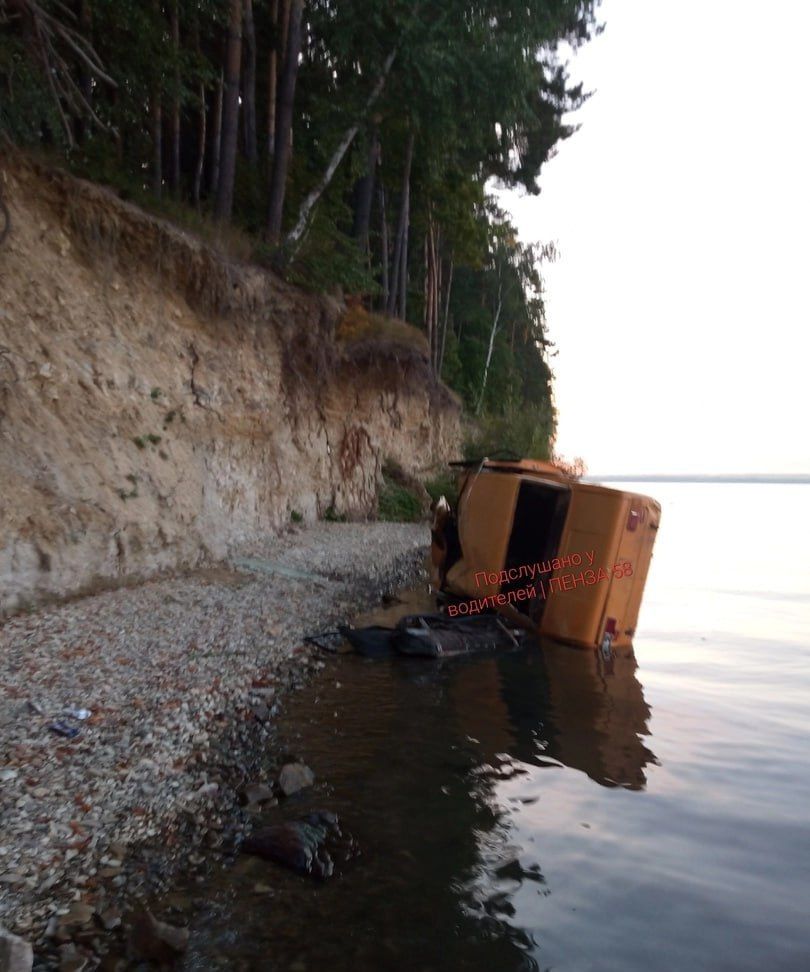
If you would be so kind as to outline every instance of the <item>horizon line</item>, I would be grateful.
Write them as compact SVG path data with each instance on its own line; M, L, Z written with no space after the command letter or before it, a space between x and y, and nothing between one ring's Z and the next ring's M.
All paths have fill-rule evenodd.
M621 481L704 481L708 480L719 481L770 481L810 482L810 472L789 473L657 473L597 474L589 471L582 478Z

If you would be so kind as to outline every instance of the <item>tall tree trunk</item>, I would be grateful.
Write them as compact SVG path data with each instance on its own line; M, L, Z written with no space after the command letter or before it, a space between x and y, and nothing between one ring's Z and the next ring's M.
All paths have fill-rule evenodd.
M405 220L403 242L401 253L400 279L399 286L399 308L398 315L404 322L407 318L407 302L408 268L409 232L410 224L410 186L408 186L408 190L405 208Z
M433 335L434 339L433 366L434 374L438 369L440 330L440 300L442 288L442 262L440 254L441 248L441 229L437 227L434 239L433 255L435 271L434 275L435 283L433 295Z
M163 135L162 131L163 123L161 98L162 94L162 80L159 75L153 79L150 97L150 121L152 141L152 193L159 200L162 195L163 171L162 157L163 153ZM161 14L160 0L153 0L152 4L155 17L160 18Z
M270 186L270 196L268 210L267 233L271 242L277 242L280 236L282 224L287 174L291 152L291 137L295 92L302 38L302 22L303 0L290 0L289 26L283 68L278 87L278 103L276 115L275 149Z
M243 83L244 124L245 128L245 156L252 167L256 167L258 160L257 127L256 118L256 73L257 55L255 29L253 11L253 0L244 0L244 29L246 56Z
M495 339L498 329L502 306L502 283L499 271L498 295L496 311L493 319L493 323L491 328L487 354L478 401L476 407L475 414L480 415L483 402Z
M439 271L437 230L433 218L432 205L428 205L428 225L425 233L424 254L424 296L423 321L428 342L431 367L435 371L438 360L438 296L441 285Z
M407 173L407 180L404 185L403 215L404 213L399 288L399 316L403 321L407 319L408 256L409 244L410 214L410 179L413 150L413 135L411 135L409 142Z
M288 46L292 4L295 0L282 0L281 21L281 40L279 68L279 79L278 84L280 84L280 75L284 73ZM293 140L293 129L290 125L289 132L289 142L290 150L292 150ZM300 52L300 43L299 45L299 54Z
M152 89L150 110L151 120L152 148L152 192L157 199L161 199L163 178L162 169L162 110L160 84L155 82Z
M432 310L433 306L432 291L433 282L432 275L431 232L429 226L425 233L424 248L424 288L423 311L423 322L428 342L431 365L433 360L433 349L434 343L432 329Z
M200 81L199 90L198 140L197 155L192 196L195 206L199 207L200 202L205 158L207 121L206 104L206 95L204 82Z
M92 44L92 10L90 0L79 0L78 9L78 18L79 32L88 42ZM87 104L92 104L93 76L86 61L80 60L79 65L79 86L81 94ZM77 141L81 143L84 139L89 127L85 118L80 113L75 121Z
M436 372L439 379L442 374L447 332L449 321L449 311L454 269L454 260L451 254L449 266L448 280L445 295L444 312L443 317L441 343L437 369Z
M278 66L279 76L284 69L289 37L290 22L291 18L292 5L296 0L280 0L280 16L279 25L280 29L279 46L279 59Z
M215 216L218 221L229 222L232 212L238 136L240 72L242 37L242 0L229 0L229 20L225 70L225 89L223 105L222 140L220 170L215 207Z
M180 46L179 0L173 0L170 17L172 45L175 62L173 71L174 89L172 96L170 126L170 185L172 192L176 197L179 193L180 184L180 73L178 60Z
M382 309L386 310L388 306L389 292L389 275L388 271L389 263L389 238L385 199L385 191L383 186L380 186L379 194L380 204L380 229L381 249L382 285Z
M377 164L380 152L379 132L375 126L371 136L366 171L358 186L357 197L354 218L353 234L360 249L364 254L368 254L370 222Z
M438 368L439 350L439 311L441 288L440 232L434 220L431 206L428 208L428 224L425 241L425 293L424 322L429 345L431 366L435 374Z
M280 42L279 31L279 0L272 0L270 14L273 33L273 41L269 52L268 61L267 116L267 140L266 149L268 164L267 168L268 182L272 172L272 161L274 153L275 142L276 108Z
M209 191L212 196L216 194L219 182L222 136L223 102L224 98L224 79L223 72L221 69L216 92L213 113L213 129L211 143L211 158Z
M405 156L399 218L393 252L391 279L387 311L393 317L397 312L401 275L401 269L403 249L407 249L406 241L409 203L410 175L413 154L414 136L412 132L408 139Z
M205 161L207 126L207 113L206 92L204 80L200 80L198 94L199 101L197 127L197 148L192 186L192 201L198 209L201 197ZM201 59L200 35L199 20L195 17L192 22L192 43L195 54Z
M312 211L331 180L346 151L351 144L360 126L361 118L346 131L334 152L321 178L304 200L300 208L295 226L287 236L285 243L292 251L298 245L305 231ZM387 77L396 55L396 47L387 57L382 70L366 102L363 114L365 115L382 92Z

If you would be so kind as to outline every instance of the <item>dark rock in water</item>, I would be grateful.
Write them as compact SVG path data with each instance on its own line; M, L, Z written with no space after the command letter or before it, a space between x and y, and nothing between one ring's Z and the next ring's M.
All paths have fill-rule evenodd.
M282 864L302 874L308 874L323 879L330 877L334 871L334 862L331 852L336 840L342 836L337 815L324 811L317 811L298 820L276 824L255 832L244 842L243 851Z
M155 918L150 911L144 910L135 917L130 932L129 940L130 954L133 959L169 963L186 950L189 939L189 930L170 925Z
M292 762L284 765L280 772L278 782L279 787L285 796L289 796L313 784L315 779L314 773L309 767L302 763L298 762Z

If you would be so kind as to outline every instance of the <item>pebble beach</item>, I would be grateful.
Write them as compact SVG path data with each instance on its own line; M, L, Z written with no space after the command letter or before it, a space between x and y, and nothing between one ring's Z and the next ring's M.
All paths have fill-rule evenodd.
M120 928L136 901L169 888L176 869L202 864L212 852L231 853L250 828L251 800L272 798L272 780L261 778L272 755L273 722L286 696L323 664L320 651L303 642L304 636L329 629L376 602L383 594L415 579L423 568L428 537L425 525L320 523L308 528L294 527L265 551L210 569L110 591L4 621L0 634L0 925L34 945L35 968L95 968L104 964L105 934Z

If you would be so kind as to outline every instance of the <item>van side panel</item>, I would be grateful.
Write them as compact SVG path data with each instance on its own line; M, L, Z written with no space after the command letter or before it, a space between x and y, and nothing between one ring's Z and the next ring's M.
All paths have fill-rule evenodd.
M517 496L521 480L516 475L486 471L478 475L473 474L465 484L458 516L458 529L462 558L448 570L446 585L449 590L462 597L481 597L499 593L500 583L477 586L475 582L475 572L499 572L503 566L511 533Z
M550 637L585 645L597 645L601 636L601 625L612 578L611 570L620 541L626 501L623 493L576 484L572 488L572 498L558 553L559 559L578 554L583 560L578 567L564 566L554 571L554 579L572 573L577 576L586 570L592 570L597 574L600 567L608 571L608 579L590 585L580 582L573 589L561 590L558 580L545 591L548 599L541 625L541 633ZM593 565L589 564L588 555L594 554Z
M660 519L660 506L653 500L643 495L634 495L631 500L630 508L639 515L635 531L625 530L620 548L620 557L631 562L633 571L632 576L617 583L617 589L627 595L620 608L617 603L616 610L621 612L618 616L620 620L619 635L614 643L619 646L631 643L637 626L641 603L652 557L653 548ZM608 605L608 615L613 616L611 613L614 608L611 591L611 601Z

